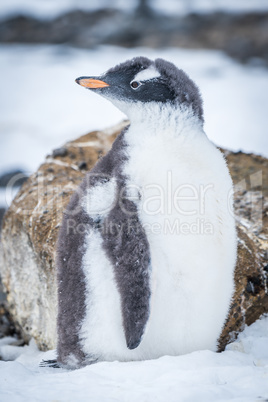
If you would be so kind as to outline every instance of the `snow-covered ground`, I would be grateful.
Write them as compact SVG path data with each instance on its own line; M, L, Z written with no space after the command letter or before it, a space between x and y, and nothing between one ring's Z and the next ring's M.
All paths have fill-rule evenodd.
M137 0L76 0L1 0L0 11L0 19L15 14L22 13L40 18L52 18L66 12L77 9L90 11L106 7L116 8L130 12L137 6ZM198 12L196 13L219 11L239 12L262 11L268 11L268 0L179 0L152 0L149 2L152 8L162 13L182 15L191 12Z
M73 371L49 368L41 368L37 365L43 359L48 359L53 356L53 352L40 352L32 341L28 347L7 346L11 339L7 337L0 341L0 354L6 359L14 360L8 362L0 361L0 402L47 401L134 402L215 402L219 401L252 402L268 401L268 315L245 329L238 339L227 347L227 350L220 354L207 351L200 351L185 355L176 357L165 356L156 360L124 363L116 362L104 362Z

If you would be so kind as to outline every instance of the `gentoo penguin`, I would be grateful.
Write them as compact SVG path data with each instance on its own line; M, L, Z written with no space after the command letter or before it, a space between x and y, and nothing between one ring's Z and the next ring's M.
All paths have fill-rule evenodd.
M236 236L234 218L232 212L232 182L223 155L209 140L203 130L203 112L201 96L196 85L181 69L162 59L150 60L144 57L138 57L115 66L99 77L80 77L75 82L109 100L128 116L130 123L116 139L111 149L85 177L77 192L73 195L65 212L59 234L57 251L58 303L58 328L57 364L62 367L75 368L100 361L126 361L152 359L165 355L179 355L202 349L217 350L217 343L227 316L234 288L234 270L236 259Z

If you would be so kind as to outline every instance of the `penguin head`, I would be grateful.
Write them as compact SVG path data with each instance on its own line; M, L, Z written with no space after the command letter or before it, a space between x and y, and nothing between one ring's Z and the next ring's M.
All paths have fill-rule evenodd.
M139 118L139 111L142 116L153 114L156 110L152 105L158 106L157 110L168 109L169 113L179 108L188 110L197 118L199 122L203 123L203 115L202 100L198 88L183 70L177 68L174 64L162 59L157 59L154 61L144 57L137 57L118 65L110 69L105 73L98 77L89 77L83 76L76 79L77 83L99 94L108 99L131 119L135 113L135 118Z

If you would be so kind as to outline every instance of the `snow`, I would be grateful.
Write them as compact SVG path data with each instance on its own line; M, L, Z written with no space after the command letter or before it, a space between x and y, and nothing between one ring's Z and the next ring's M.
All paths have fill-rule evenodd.
M125 116L106 100L78 86L74 81L80 75L98 75L117 63L138 55L143 55L151 58L162 57L168 59L187 72L198 84L204 99L205 119L205 130L210 139L218 145L235 150L241 150L268 156L267 134L268 116L268 70L263 68L251 65L245 66L237 63L219 51L199 50L183 50L172 48L161 50L154 50L146 48L126 49L115 47L100 47L94 50L82 50L60 45L55 46L25 45L0 45L0 63L2 72L0 76L1 93L0 100L0 173L14 168L24 168L28 174L34 171L52 149L91 130L102 129L117 123Z
M40 352L32 340L29 346L20 347L7 345L12 339L0 339L0 353L6 360L10 359L15 361L0 361L0 402L47 401L86 401L95 402L137 401L202 402L231 401L242 402L265 401L268 397L268 316L266 315L244 330L236 341L230 344L225 352L217 353L209 351L200 351L177 357L165 356L156 360L136 362L103 362L73 371L49 368L39 368L39 362L43 359L49 359L54 357L54 352Z
M121 0L113 0L112 2L108 0L20 0L1 0L0 13L0 17L4 18L12 15L16 15L20 13L33 16L40 18L52 18L66 12L78 9L88 11L92 11L106 7L115 8L130 12L137 6L137 0L131 0L127 1ZM196 13L219 11L239 12L268 11L268 0L180 0L151 0L150 3L154 10L167 14L175 14L179 15L186 14L190 12L198 12Z
M191 12L198 13L207 13L219 11L237 13L247 12L262 11L267 11L268 7L268 0L201 0L184 0L179 1L175 0L155 0L150 2L154 9L162 13L179 15L183 15L187 14Z
M130 0L127 2L123 0L114 0L112 3L108 0L65 0L1 0L0 17L3 18L18 14L22 14L36 17L42 19L53 18L58 16L61 14L74 10L94 11L106 7L111 8L117 8L126 11L131 11L135 8L136 2L135 0Z
M138 55L142 55L152 58L162 57L173 62L188 73L199 86L204 100L205 120L205 130L209 138L218 145L229 149L255 153L268 156L267 130L268 122L268 70L260 66L252 65L244 66L235 62L220 51L204 50L186 50L171 48L160 50L154 50L146 48L127 49L105 46L90 50L76 49L61 45L0 45L0 63L1 67L0 84L1 88L0 103L0 175L14 169L24 169L28 175L34 172L52 150L77 137L93 130L108 128L126 117L108 101L78 86L74 80L80 75L98 75L117 63ZM8 191L0 190L0 206L8 206L17 191L8 188Z

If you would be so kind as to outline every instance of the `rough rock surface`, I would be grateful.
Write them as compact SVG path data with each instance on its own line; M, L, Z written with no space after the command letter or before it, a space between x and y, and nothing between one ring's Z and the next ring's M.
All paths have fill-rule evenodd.
M4 287L7 293L7 300L9 311L17 328L21 331L24 340L28 341L30 337L34 337L39 347L44 350L56 347L56 315L57 307L55 272L55 245L63 211L72 193L78 186L86 171L91 169L100 156L108 151L115 137L127 123L123 123L108 130L90 133L54 151L21 188L4 218L2 237L2 252L0 249L0 270ZM259 156L224 151L236 186L235 203L239 241L238 259L235 276L236 290L229 316L220 340L220 351L247 324L254 322L261 314L268 311L267 279L268 273L268 233L267 229L268 211L268 160Z
M65 44L86 48L90 48L99 45L107 44L131 47L149 46L154 48L169 47L221 49L231 56L240 61L245 62L253 58L258 58L255 63L261 60L267 67L268 63L267 45L268 41L268 12L259 12L245 14L221 12L180 15L163 15L155 13L151 10L144 12L126 13L116 9L111 8L90 12L78 10L61 15L52 20L46 19L39 20L33 17L20 15L11 17L0 22L0 43L42 43Z

